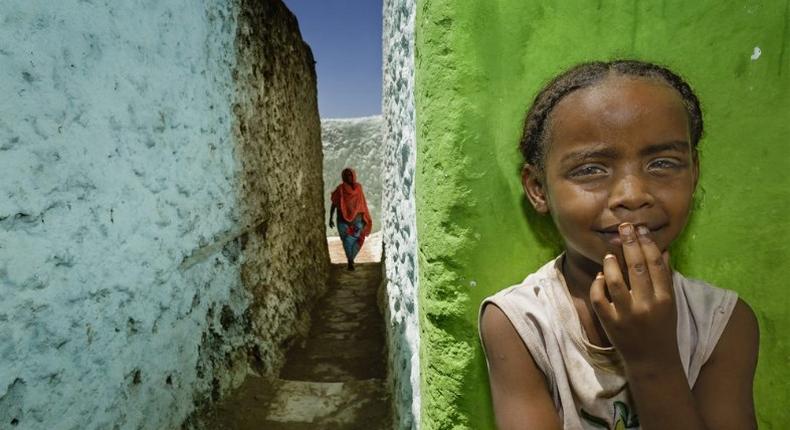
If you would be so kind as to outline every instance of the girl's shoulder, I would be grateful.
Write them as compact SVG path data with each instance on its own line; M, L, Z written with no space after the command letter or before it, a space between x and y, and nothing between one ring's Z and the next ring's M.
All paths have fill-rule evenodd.
M673 283L675 295L675 299L679 308L687 307L693 314L709 314L715 312L720 314L724 314L728 317L736 303L738 298L737 292L719 287L702 280L687 277L677 271L673 271Z
M517 284L505 288L483 300L480 306L478 326L482 327L483 314L487 305L492 304L499 308L511 324L530 352L536 365L546 376L553 387L552 367L547 348L547 343L557 343L550 341L555 335L554 330L556 314L553 310L552 290L562 286L556 278L555 260L552 260Z
M537 329L541 326L547 327L552 317L553 300L552 295L557 288L561 288L562 284L558 281L555 266L557 260L551 260L535 272L530 274L519 284L509 286L486 298L480 304L479 313L481 317L486 306L492 304L500 308L520 332L530 326L532 330Z
M738 295L733 291L718 287L701 280L686 277L679 272L673 271L673 286L677 311L678 343L684 365L688 369L687 374L690 384L695 382L702 368L711 356L728 323L738 301Z
M536 271L530 274L523 280L519 283L505 288L483 300L483 306L487 302L509 301L513 300L524 301L528 303L534 303L538 304L543 303L546 298L545 290L557 283L557 276L555 272L556 258L545 264Z

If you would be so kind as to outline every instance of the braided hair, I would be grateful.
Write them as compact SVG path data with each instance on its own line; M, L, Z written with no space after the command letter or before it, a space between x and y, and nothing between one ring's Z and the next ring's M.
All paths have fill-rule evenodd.
M537 95L527 113L520 145L520 150L527 164L543 172L547 142L547 131L551 112L562 98L574 91L595 85L611 75L620 75L659 80L671 85L680 95L688 115L692 148L695 152L703 131L703 120L699 100L689 85L678 75L666 68L652 63L634 60L615 60L608 62L592 62L579 64L560 74L547 84Z

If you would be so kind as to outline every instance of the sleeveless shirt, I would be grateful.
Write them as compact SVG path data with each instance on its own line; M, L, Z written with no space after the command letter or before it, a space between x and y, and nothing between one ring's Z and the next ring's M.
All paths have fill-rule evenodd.
M500 291L482 302L480 310L488 303L496 304L508 318L527 347L537 366L545 376L554 404L565 429L624 429L639 428L638 414L631 399L619 356L612 347L600 347L590 343L584 331L559 267L561 256L546 264L519 284ZM681 361L690 387L694 385L701 369L710 356L727 323L737 301L736 292L715 287L701 281L687 278L674 270L672 275L677 314L677 338Z

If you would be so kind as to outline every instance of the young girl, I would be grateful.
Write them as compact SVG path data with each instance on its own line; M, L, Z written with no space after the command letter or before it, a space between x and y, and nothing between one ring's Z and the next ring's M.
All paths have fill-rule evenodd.
M526 161L521 178L526 195L537 212L551 216L564 242L565 252L516 285L487 298L481 306L480 330L487 358L496 421L500 429L747 429L756 427L752 391L758 348L758 326L753 312L735 293L687 278L670 268L667 250L687 223L699 174L697 145L704 128L698 99L685 81L664 67L637 61L583 63L557 76L537 96L527 115L520 148Z

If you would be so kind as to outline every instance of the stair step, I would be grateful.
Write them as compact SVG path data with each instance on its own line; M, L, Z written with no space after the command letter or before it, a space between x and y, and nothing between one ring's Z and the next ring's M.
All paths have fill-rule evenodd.
M383 380L379 379L364 380L341 382L313 382L278 380L279 387L267 411L267 420L281 422L299 422L340 425L357 422L364 422L371 423L370 419L384 419L387 414L386 407L387 395L384 389L385 385ZM360 417L364 413L369 416Z
M374 379L339 382L294 381L281 379L272 379L249 377L231 400L240 399L254 399L243 404L235 402L225 403L237 413L231 415L223 414L224 408L218 409L223 419L209 423L212 429L223 430L227 429L244 430L258 429L277 430L300 430L304 429L319 430L345 430L366 429L375 430L392 428L389 421L388 400L384 379Z

